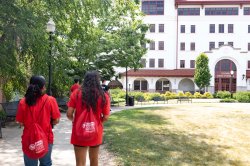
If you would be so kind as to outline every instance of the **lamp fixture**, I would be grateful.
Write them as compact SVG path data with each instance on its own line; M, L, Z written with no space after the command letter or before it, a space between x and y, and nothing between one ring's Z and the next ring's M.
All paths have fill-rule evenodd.
M246 75L244 74L242 74L242 80L244 80Z

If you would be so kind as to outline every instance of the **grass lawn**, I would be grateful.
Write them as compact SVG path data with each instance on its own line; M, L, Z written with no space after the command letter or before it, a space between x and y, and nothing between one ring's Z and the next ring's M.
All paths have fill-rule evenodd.
M144 108L129 110L115 113L111 115L109 120L105 125L105 135L104 139L107 149L115 155L120 165L149 166L162 166L171 165L176 166L197 165L226 166L224 165L246 166L250 165L250 104L243 104L235 103L233 104L212 103L208 104L188 104L172 105L164 107Z

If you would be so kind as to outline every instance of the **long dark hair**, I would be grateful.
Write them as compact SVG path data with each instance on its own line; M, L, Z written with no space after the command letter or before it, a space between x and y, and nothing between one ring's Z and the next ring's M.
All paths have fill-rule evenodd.
M42 89L44 86L46 82L45 83L45 78L42 76L32 76L30 80L30 83L25 95L25 100L26 104L28 104L30 106L35 105L38 98L42 96L43 95L42 93Z
M95 113L96 111L96 105L99 97L101 97L102 101L102 105L103 107L106 103L106 100L104 92L102 88L101 89L100 80L100 76L98 72L96 71L90 71L86 73L84 79L82 86L82 103L83 105L86 104L88 110L90 110L90 106Z

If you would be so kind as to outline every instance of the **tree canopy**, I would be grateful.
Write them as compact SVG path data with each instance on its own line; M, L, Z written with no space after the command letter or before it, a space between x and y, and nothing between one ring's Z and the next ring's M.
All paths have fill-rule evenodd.
M52 50L52 58L51 60L53 72L52 91L55 96L62 96L72 82L73 77L77 76L82 78L84 73L89 70L96 70L100 71L101 75L107 79L115 75L114 67L125 67L136 68L140 67L140 59L147 52L144 46L148 41L145 37L148 27L141 22L143 16L139 9L138 1L102 0L76 0L72 1L52 0L46 0L42 1L34 0L10 0L6 1L0 1L0 54L1 58L0 65L0 78L3 90L9 89L23 91L25 88L29 77L34 74L40 74L48 78L48 62L50 59L49 49L50 51L49 35L46 31L46 24L51 17L56 25L56 31L53 35Z
M210 80L212 76L210 73L209 67L208 64L209 60L206 54L205 53L201 53L196 59L196 66L195 70L194 81L199 88L200 90L210 85Z

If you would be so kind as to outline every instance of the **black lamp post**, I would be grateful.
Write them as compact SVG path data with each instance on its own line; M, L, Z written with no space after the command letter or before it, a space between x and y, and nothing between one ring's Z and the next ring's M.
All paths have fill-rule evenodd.
M128 85L127 87L128 83L127 72L127 65L126 67L126 106L128 106L129 105L128 100Z
M233 88L232 87L233 83L232 80L233 82L234 71L232 69L230 72L231 77L230 78L230 86L231 98L233 98Z
M49 75L48 86L48 90L47 94L50 95L52 95L51 87L52 81L52 35L55 31L55 24L53 20L53 19L50 18L50 19L47 24L47 31L49 34L49 40L50 44L49 55L49 57L50 55L48 64L49 70Z

